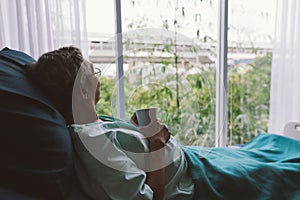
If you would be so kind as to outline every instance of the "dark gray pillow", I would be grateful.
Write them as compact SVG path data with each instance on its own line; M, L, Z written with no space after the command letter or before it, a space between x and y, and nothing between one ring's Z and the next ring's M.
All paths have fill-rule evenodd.
M30 63L35 61L32 57L22 52L5 48L0 51L0 116L1 127L0 136L0 186L18 190L43 199L61 199L66 196L71 185L73 171L72 166L72 147L69 134L62 116L37 86L33 85L26 76L24 69L25 63Z

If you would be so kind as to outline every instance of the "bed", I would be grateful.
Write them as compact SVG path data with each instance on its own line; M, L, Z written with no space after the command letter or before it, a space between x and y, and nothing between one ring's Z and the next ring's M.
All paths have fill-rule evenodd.
M293 122L286 125L284 136L276 134L266 133L260 133L248 143L238 149L226 148L208 148L195 146L183 148L187 159L192 178L195 184L195 199L204 199L208 200L215 199L226 199L230 200L241 199L257 200L258 199L300 200L300 145L298 123Z
M1 103L0 116L2 120L2 130L0 136L1 159L0 199L58 199L54 197L64 195L66 199L89 199L81 190L73 178L59 185L49 184L46 177L57 177L56 183L62 179L62 175L69 177L74 177L71 160L72 154L70 139L63 119L43 95L38 93L34 87L27 81L22 68L24 62L33 62L33 59L21 52L11 50L6 48L1 51L0 68L0 83ZM284 128L284 136L274 136L270 134L262 134L249 143L238 149L226 148L216 148L210 149L189 147L185 152L191 152L188 158L192 164L194 159L201 160L191 167L191 172L196 184L197 193L195 199L226 199L218 194L222 191L227 193L234 199L300 199L300 126L300 122L288 122ZM276 163L276 158L268 157L268 152L277 151L284 148L284 153L281 159L284 164L288 162L285 166L289 169L283 173L279 170L266 166ZM241 161L245 152L252 154L253 160L245 160L253 170L245 169ZM68 189L71 195L67 198L60 190L63 186L70 187L69 181L75 185ZM250 181L255 177L259 178L260 182ZM263 160L265 164L261 165L256 158ZM266 157L261 157L261 149L265 153ZM269 183L267 186L259 184L265 181ZM255 195L262 190L265 194ZM290 180L294 180L294 184L289 184ZM237 169L241 169L245 173L241 173ZM51 147L51 152L46 147ZM245 175L251 177L245 179ZM11 146L16 147L11 150Z

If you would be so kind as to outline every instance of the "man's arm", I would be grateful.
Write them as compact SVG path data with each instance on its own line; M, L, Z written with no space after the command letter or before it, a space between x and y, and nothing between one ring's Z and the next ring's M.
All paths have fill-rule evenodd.
M163 125L159 132L153 136L148 138L149 142L149 144L150 152L154 152L150 155L149 161L150 165L155 166L163 166L159 168L154 167L153 171L151 171L147 172L147 175L146 182L150 187L153 191L153 199L156 200L163 200L164 196L165 182L165 168L164 164L165 160L165 153L164 148L170 137L170 133L167 128L167 127Z
M151 153L147 162L151 165L150 167L150 171L146 172L147 176L146 180L146 184L150 186L153 191L153 200L163 200L164 196L165 184L165 168L164 164L165 160L165 151L164 149L171 135L168 129L165 125L161 125L158 120L148 127L144 128L140 128L140 130L147 138L149 142L149 148ZM136 114L135 112L129 121L136 126L139 126Z

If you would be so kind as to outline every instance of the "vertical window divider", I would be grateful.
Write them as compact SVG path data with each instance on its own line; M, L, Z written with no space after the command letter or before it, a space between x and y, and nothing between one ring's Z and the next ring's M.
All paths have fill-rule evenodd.
M227 43L228 21L228 0L219 0L219 4L218 29L218 43L217 52L216 75L216 109L215 140L215 146L218 147L226 146L227 140L227 82L227 49L228 41Z
M121 7L121 0L116 0L114 1L115 5L115 41L116 69L116 86L117 90L116 95L117 117L121 119L125 119L125 101L124 84L124 80L123 59L123 55L122 28Z

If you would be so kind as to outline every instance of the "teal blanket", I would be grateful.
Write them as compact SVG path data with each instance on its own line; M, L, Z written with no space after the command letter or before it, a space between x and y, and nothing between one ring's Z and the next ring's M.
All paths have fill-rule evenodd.
M245 199L258 200L262 199L271 200L293 200L300 199L300 141L273 134L261 133L247 144L240 149L220 148L209 148L193 146L183 146L182 148L188 161L190 172L195 184L195 195L194 199L199 200L205 199L209 200L220 199L226 199L230 200L239 199Z

